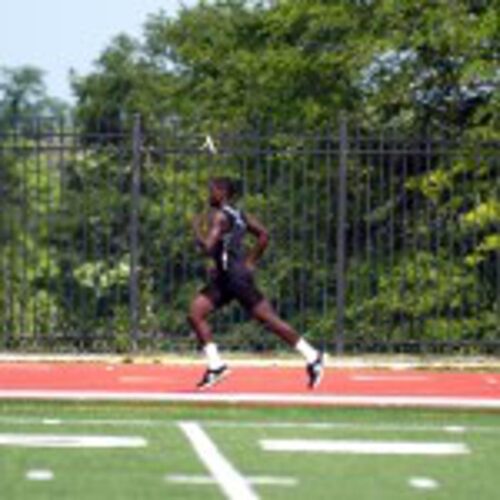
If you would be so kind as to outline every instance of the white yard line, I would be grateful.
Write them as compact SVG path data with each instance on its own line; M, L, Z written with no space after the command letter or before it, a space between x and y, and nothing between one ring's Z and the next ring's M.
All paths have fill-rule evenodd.
M146 446L147 441L140 437L93 436L73 435L56 435L34 434L0 434L0 446L5 446L35 448L134 448Z
M256 500L259 498L253 490L248 482L230 462L226 458L219 450L215 444L205 432L199 424L195 422L179 422L179 426L191 443L195 451L227 498L231 500Z
M72 391L4 390L0 390L0 399L17 400L21 399L40 400L101 401L130 401L188 403L228 403L286 405L321 406L356 406L389 407L453 408L474 409L500 409L500 398L480 398L421 396L382 396L301 394L272 394L250 393L227 394L221 393L200 393L196 392L182 393L123 392L95 391Z
M286 452L351 454L374 455L458 455L469 454L470 451L466 445L462 443L409 442L387 441L333 440L295 439L265 439L260 441L260 445L265 451Z

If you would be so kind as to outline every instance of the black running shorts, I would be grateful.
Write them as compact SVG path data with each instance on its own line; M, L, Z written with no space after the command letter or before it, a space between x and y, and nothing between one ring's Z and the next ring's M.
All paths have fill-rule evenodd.
M265 298L257 287L254 280L252 273L246 269L239 269L230 272L218 273L210 279L209 283L199 292L208 297L216 309L218 309L235 299L249 312Z

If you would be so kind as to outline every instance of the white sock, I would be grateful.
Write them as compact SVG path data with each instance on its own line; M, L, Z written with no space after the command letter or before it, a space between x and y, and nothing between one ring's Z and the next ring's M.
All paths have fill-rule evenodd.
M296 350L303 355L306 360L308 364L316 361L318 357L318 351L314 348L304 339L300 338L295 347Z
M219 368L224 365L224 364L219 354L218 349L216 343L211 342L206 344L203 349L208 361L208 365L209 369L214 370Z

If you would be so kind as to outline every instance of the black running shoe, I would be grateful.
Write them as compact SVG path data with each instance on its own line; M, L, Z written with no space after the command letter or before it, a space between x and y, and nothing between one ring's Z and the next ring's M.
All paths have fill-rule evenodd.
M224 379L230 372L227 366L224 365L217 369L207 369L199 383L197 385L198 389L203 390L201 389L206 389L216 384Z
M324 368L324 353L320 352L317 358L314 362L307 364L306 370L308 377L308 388L313 389L319 385L323 376Z

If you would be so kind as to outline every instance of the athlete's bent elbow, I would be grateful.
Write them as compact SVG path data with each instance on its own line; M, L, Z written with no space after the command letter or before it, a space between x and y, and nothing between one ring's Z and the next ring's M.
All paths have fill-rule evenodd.
M258 239L260 247L264 249L265 248L268 246L269 242L269 233L267 232L261 232Z

